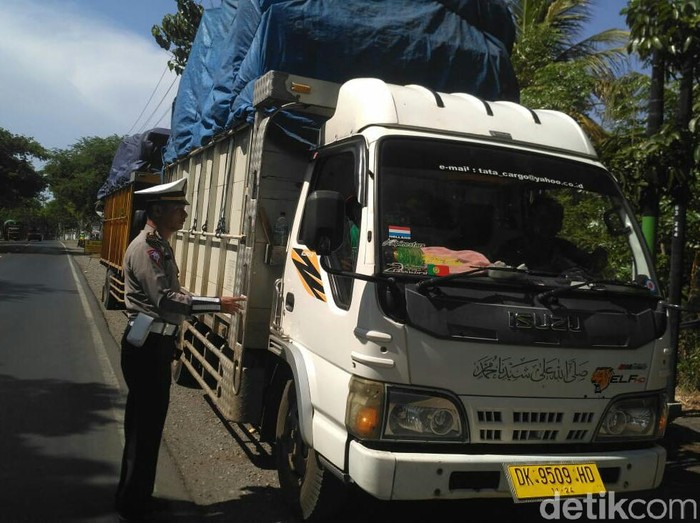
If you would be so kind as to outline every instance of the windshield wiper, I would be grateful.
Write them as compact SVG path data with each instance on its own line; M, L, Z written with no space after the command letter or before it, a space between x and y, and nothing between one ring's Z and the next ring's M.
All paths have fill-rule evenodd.
M581 282L573 283L567 286L559 287L542 292L535 295L535 301L536 301L544 305L551 303L553 299L574 289L589 286L593 289L598 290L606 290L605 283L611 283L601 280L590 280Z
M606 290L608 285L617 286L623 286L643 290L649 290L645 283L649 278L645 275L638 276L635 280L627 281L604 279L597 279L589 275L582 271L571 271L563 274L564 278L572 283L570 285L558 287L535 295L535 300L545 305L551 302L554 298L571 290L587 286L592 290Z
M493 277L490 273L492 271L499 272L514 273L519 276L527 273L527 270L519 267L517 268L506 266L491 265L489 266L477 267L468 271L450 274L446 276L439 276L420 281L416 286L416 291L422 294L424 294L426 290L442 284L449 281L476 276L483 275L483 273Z

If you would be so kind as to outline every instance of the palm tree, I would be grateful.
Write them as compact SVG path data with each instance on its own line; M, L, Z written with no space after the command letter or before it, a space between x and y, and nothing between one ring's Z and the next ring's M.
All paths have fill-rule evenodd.
M601 127L591 118L597 98L595 94L605 92L604 85L626 69L628 60L625 46L629 36L628 30L610 29L582 38L584 28L593 16L594 0L510 0L510 5L516 21L517 35L512 57L514 68L520 84L522 101L525 105L561 110L576 118L594 140L601 138L604 133Z

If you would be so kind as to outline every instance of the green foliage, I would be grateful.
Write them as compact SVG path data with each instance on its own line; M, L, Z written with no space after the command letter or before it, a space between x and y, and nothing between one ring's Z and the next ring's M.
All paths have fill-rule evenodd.
M561 232L559 236L570 241L580 248L589 253L593 252L596 248L601 247L608 253L608 264L598 277L605 279L621 281L629 281L633 279L632 271L633 261L627 237L623 235L611 235L605 224L605 214L613 208L615 203L596 194L573 189L565 189L557 192L555 197L566 211Z
M647 122L647 108L649 103L650 89L650 76L636 71L631 71L623 75L595 84L596 96L599 102L596 109L596 114L602 126L612 134L623 135L629 132L635 133L644 132Z
M688 56L696 58L700 55L700 34L698 30L700 23L700 3L694 0L630 0L627 8L623 9L630 31L629 51L637 54L643 58L649 58L653 52L661 52L672 68L679 70Z
M172 57L168 62L169 69L180 75L184 71L203 12L203 7L192 0L177 0L178 13L165 15L162 20L161 26L154 25L151 30L154 38L160 47L171 53Z
M681 390L688 391L696 391L700 390L700 330L695 329L693 330L685 330L681 332L680 336L677 373L677 385Z
M583 114L590 109L591 101L591 94L594 90L597 79L590 74L585 64L580 62L551 62L532 72L532 81L530 86L521 88L521 102L528 107L543 107L564 112L570 115Z
M25 206L26 201L39 197L46 185L45 181L32 165L31 159L44 160L48 157L48 152L32 138L12 134L0 127L0 207L12 208Z
M595 143L606 135L593 116L596 110L598 85L610 81L626 64L627 57L624 46L628 32L618 29L609 29L585 38L578 38L585 26L590 20L594 3L590 0L514 0L510 2L516 21L518 32L512 56L513 65L521 88L521 102L528 107L559 110L568 114L578 121Z
M630 28L629 50L644 58L650 58L653 53L658 53L666 65L669 78L684 71L686 75L692 75L692 64L696 64L700 58L700 3L690 0L630 0L627 8L623 10ZM655 136L651 137L640 145L646 156L644 168L657 173L665 173L657 180L660 186L669 188L690 183L688 163L692 162L696 167L700 162L700 147L698 119L700 114L700 103L696 94L692 114L687 125L678 126L676 118L667 118L666 123Z
M110 170L113 158L123 138L115 135L105 138L95 137L83 138L67 149L55 151L43 170L55 199L57 208L51 208L52 212L58 214L69 215L82 226L96 218L95 210L96 196L99 189L104 183Z
M594 2L590 0L512 0L510 4L517 22L518 33L512 59L520 85L526 89L537 82L537 72L554 62L565 63L582 63L593 77L602 78L612 76L619 67L625 65L626 57L624 45L627 39L627 32L617 29L609 29L582 39L578 39L585 26L591 19Z

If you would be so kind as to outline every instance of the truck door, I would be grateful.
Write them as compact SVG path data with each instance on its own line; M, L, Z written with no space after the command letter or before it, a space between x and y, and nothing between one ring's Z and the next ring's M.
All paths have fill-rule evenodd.
M351 337L356 320L356 313L351 312L356 288L361 283L344 276L329 275L321 268L319 256L298 241L296 233L290 243L290 260L285 269L284 292L285 307L283 325L284 330L307 346L322 347L328 347L328 332L333 332L334 341L339 343L347 335ZM327 258L331 267L348 271L356 271L363 227L362 210L365 199L363 176L366 155L363 142L353 141L326 149L319 154L314 167L308 194L318 190L329 190L339 192L346 201L345 240L339 249ZM303 203L295 220L294 232L298 232L303 216ZM319 328L322 320L324 328ZM332 360L336 356L328 355Z

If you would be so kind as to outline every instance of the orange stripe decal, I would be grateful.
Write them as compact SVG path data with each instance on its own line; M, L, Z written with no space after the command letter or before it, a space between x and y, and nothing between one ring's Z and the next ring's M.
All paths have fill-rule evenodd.
M318 258L315 252L296 248L292 250L291 258L299 274L301 282L306 290L311 296L326 303L326 297L320 273L320 268Z

